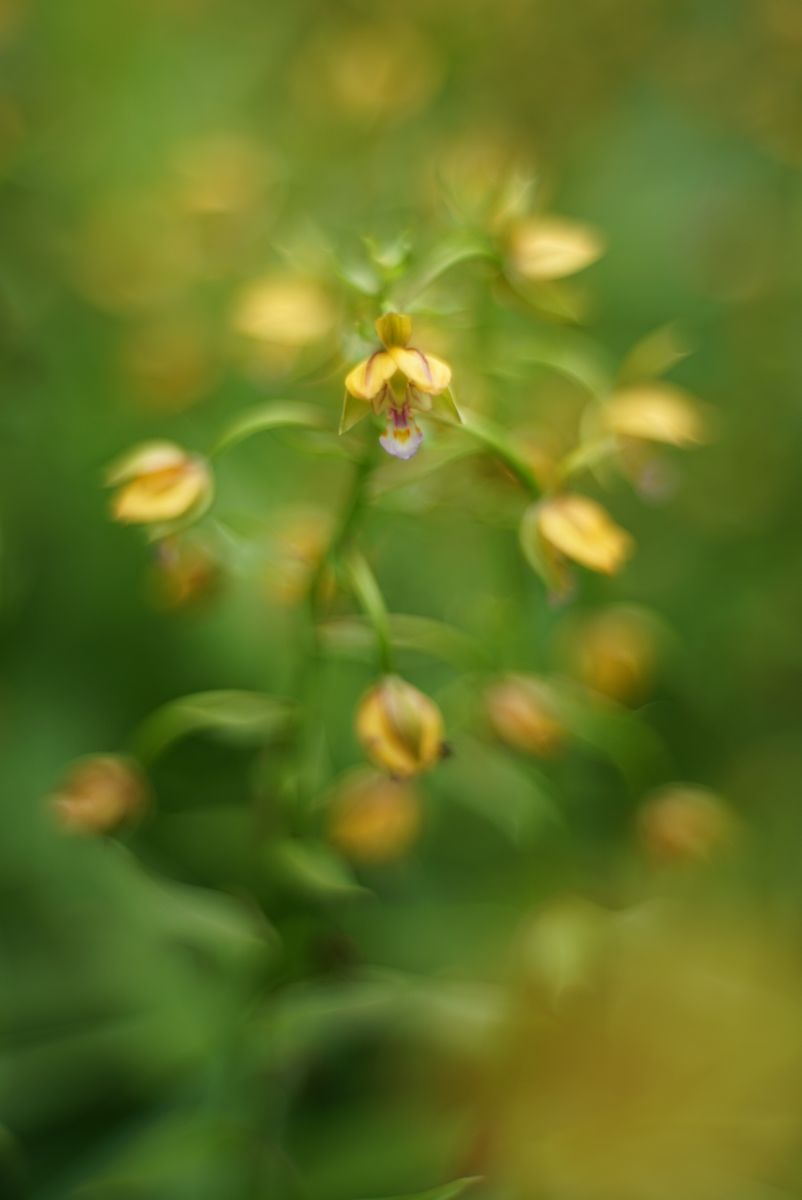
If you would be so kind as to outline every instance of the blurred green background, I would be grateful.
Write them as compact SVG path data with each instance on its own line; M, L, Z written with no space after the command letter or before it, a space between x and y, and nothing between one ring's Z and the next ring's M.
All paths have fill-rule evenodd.
M77 4L0 0L0 351L3 470L0 479L2 821L0 1191L4 1197L217 1198L293 1196L341 1200L414 1193L482 1170L471 1060L483 1018L483 987L499 980L522 919L569 891L617 909L655 887L633 841L634 814L646 792L674 780L692 780L723 796L743 824L747 851L702 883L793 915L799 903L802 654L800 270L802 258L802 12L795 0L532 0L261 4L254 0L84 0ZM424 832L405 858L378 868L326 863L322 879L281 874L268 837L254 838L252 804L271 806L271 746L199 734L176 742L148 768L155 801L143 823L119 840L64 837L46 804L75 758L127 751L147 715L178 696L223 688L285 695L304 649L298 605L285 603L287 539L300 510L336 511L348 487L349 462L291 433L256 437L219 460L215 506L197 533L221 578L197 604L155 602L157 558L144 536L110 521L102 469L136 441L164 437L202 452L248 405L290 398L317 404L337 428L344 370L362 354L355 332L375 316L370 293L356 286L374 248L407 234L414 254L429 254L512 165L534 179L534 205L587 221L605 233L608 253L575 283L580 323L554 321L499 288L481 265L459 265L420 305L431 347L451 361L458 396L512 431L551 429L575 441L585 392L541 362L538 347L557 344L610 370L641 337L675 319L693 352L671 374L716 413L712 444L665 460L646 495L617 473L605 479L604 503L637 540L637 555L615 580L583 574L571 603L554 605L519 553L516 486L487 458L453 463L406 485L392 463L360 534L392 612L435 618L480 641L494 671L563 672L572 622L616 602L644 607L661 628L661 657L642 705L604 710L556 759L532 764L475 731L475 698L464 671L411 650L400 652L399 671L442 704L454 755L422 783ZM324 788L362 758L352 728L356 701L374 677L369 660L335 654L315 682L315 705L325 736ZM249 289L261 280L269 336L247 335ZM801 1194L742 1190L744 1198Z

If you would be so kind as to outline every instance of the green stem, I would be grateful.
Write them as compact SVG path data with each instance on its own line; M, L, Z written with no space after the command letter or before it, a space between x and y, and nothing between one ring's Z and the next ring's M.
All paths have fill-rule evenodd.
M534 473L528 463L520 456L502 428L486 418L462 409L462 429L470 435L503 462L535 499L542 495L542 489Z
M379 668L382 674L390 674L394 671L392 642L389 617L384 598L376 578L366 559L359 552L353 552L349 559L347 566L349 578L353 589L375 634L377 647Z

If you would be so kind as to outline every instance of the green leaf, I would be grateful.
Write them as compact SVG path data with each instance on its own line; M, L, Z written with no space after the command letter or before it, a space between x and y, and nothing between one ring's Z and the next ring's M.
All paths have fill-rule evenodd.
M413 1193L391 1198L391 1200L454 1200L471 1187L482 1181L483 1176L470 1176L460 1178L423 1192Z
M625 357L619 370L618 384L632 384L652 379L665 373L678 362L692 353L692 348L685 341L675 323L669 323L655 329L635 344Z
M622 708L606 698L599 697L565 680L555 680L553 684L558 700L560 716L574 737L584 742L616 767L635 793L642 791L670 773L670 763L665 747L656 733L637 713Z
M150 715L140 727L134 738L134 752L145 761L154 759L175 742L190 734L203 733L236 744L259 744L285 731L291 722L293 711L287 701L262 693L230 690L221 690L188 695L169 702Z
M289 838L270 847L267 857L267 868L271 875L292 890L320 899L338 899L367 895L368 891L357 882L349 866L332 848L321 842Z
M463 736L455 745L448 772L443 772L436 786L451 801L477 813L517 846L531 841L545 825L562 824L562 818L555 802L549 793L547 781L536 767L513 758L506 750Z
M211 454L216 455L259 433L289 427L298 427L318 430L326 428L327 423L321 410L303 404L288 402L278 402L256 407L247 411L237 418L223 433L212 448Z
M289 988L271 1002L265 1027L261 1030L256 1050L265 1066L279 1067L320 1054L328 1048L337 1047L351 1034L359 1035L375 1025L397 1020L403 1011L404 999L408 990L393 977L358 978L335 982L317 982L301 983Z
M473 233L456 235L451 239L439 245L417 271L400 290L398 301L398 311L405 311L413 300L428 288L455 265L473 259L483 259L493 261L499 261L497 251L489 240Z
M518 453L514 443L503 428L484 417L472 412L463 411L461 428L484 448L500 459L532 495L539 496L541 491L540 486L530 466Z
M389 615L389 628L392 645L397 649L413 650L441 660L461 670L485 670L490 664L485 648L475 639L450 625L428 618L402 614ZM320 625L320 633L327 649L330 653L367 660L374 651L375 639L370 626L365 620L355 617L332 619Z

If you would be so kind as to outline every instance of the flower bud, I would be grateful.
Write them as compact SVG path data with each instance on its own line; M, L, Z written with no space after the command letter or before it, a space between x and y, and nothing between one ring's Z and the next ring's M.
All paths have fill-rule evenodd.
M693 397L675 385L661 382L651 382L625 388L614 393L605 407L605 421L609 429L618 436L632 439L659 442L681 447L700 444L706 440L706 429L701 411Z
M611 608L587 619L572 631L566 649L569 662L574 674L589 688L622 703L636 703L642 700L649 690L654 674L658 650L659 626L648 612L621 606Z
M651 859L658 863L679 863L705 861L730 844L735 836L735 823L733 815L721 798L704 788L685 784L672 784L652 794L643 805L638 818L638 834L641 845Z
M512 675L492 685L485 694L485 708L492 730L500 740L514 749L539 757L550 757L561 748L565 738L565 729L557 716L554 695L548 684L539 679L522 675Z
M539 282L563 278L574 274L589 266L603 255L605 247L601 234L593 227L580 222L557 216L542 216L523 219L513 224L509 236L507 250L508 262L513 272L524 279Z
M565 493L553 496L531 507L524 515L521 531L521 536L525 549L528 541L539 538L548 550L573 560L592 570L611 575L619 571L634 551L634 542L630 535L615 523L605 509L594 500L578 494Z
M59 789L52 798L52 804L59 822L67 831L85 834L104 834L112 832L125 822L138 817L149 804L148 788L142 773L133 762L121 757L98 755L83 759L73 764Z
M359 705L356 720L357 735L367 756L378 766L398 779L413 776L434 766L443 755L443 721L440 711L434 702L410 684L396 676L386 676L365 694Z
M376 333L385 348L396 347L406 347L409 343L412 333L412 320L408 315L391 312L379 317L375 322Z
M203 458L190 454L175 443L154 441L138 445L107 471L106 485L117 488L111 506L114 519L123 523L154 524L173 521L201 511L211 502L213 491L213 478L208 464Z
M422 822L421 800L417 791L407 782L388 778L370 770L353 772L341 785L332 800L329 823L329 841L347 857L357 862L374 863L386 862L403 856L418 837Z

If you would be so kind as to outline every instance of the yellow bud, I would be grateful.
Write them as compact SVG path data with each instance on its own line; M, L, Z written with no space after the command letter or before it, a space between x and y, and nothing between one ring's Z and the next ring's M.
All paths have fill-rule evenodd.
M485 694L485 708L490 725L498 738L512 748L540 757L547 757L560 750L565 738L565 729L557 715L554 695L548 684L537 678L521 675L512 675L493 684Z
M639 702L647 692L653 677L657 658L659 627L649 613L621 606L611 608L590 618L572 631L567 646L567 654L574 672L586 686L615 700L625 703Z
M357 734L367 756L377 765L394 777L403 778L413 776L434 766L443 755L443 721L440 711L434 702L410 684L396 676L387 676L365 694L358 708L356 720Z
M634 542L630 535L615 523L605 509L595 501L582 495L567 493L547 498L525 514L522 536L528 536L533 519L538 534L550 548L592 570L607 574L613 574L619 571L634 551Z
M108 469L106 485L118 488L112 500L112 514L115 520L125 523L154 524L173 521L203 509L212 501L213 479L208 463L201 457L192 455L176 444L167 441L145 443L136 447Z
M375 320L375 327L378 337L386 348L395 347L406 347L409 343L412 332L412 319L407 315L395 313L388 313Z
M641 845L652 860L659 863L680 863L705 861L731 844L735 835L736 827L733 815L721 798L705 788L683 784L673 784L661 789L647 798L640 812L638 820L638 832Z
M515 223L510 231L508 245L508 261L513 271L522 278L536 282L553 280L572 275L589 266L603 255L605 246L602 236L596 229L583 223L558 216L529 217Z
M421 797L409 783L391 779L369 770L353 772L341 785L332 800L329 823L329 839L343 854L355 861L376 863L389 861L403 856L418 837L422 823Z
M678 446L688 446L702 443L706 437L704 421L700 410L693 397L680 388L668 383L654 382L623 389L613 394L606 407L605 422L613 433L623 437L660 442Z
M119 757L98 755L81 760L73 764L61 786L51 800L57 818L66 830L84 834L103 834L111 832L124 823L141 815L149 803L149 794L144 777L134 763Z

